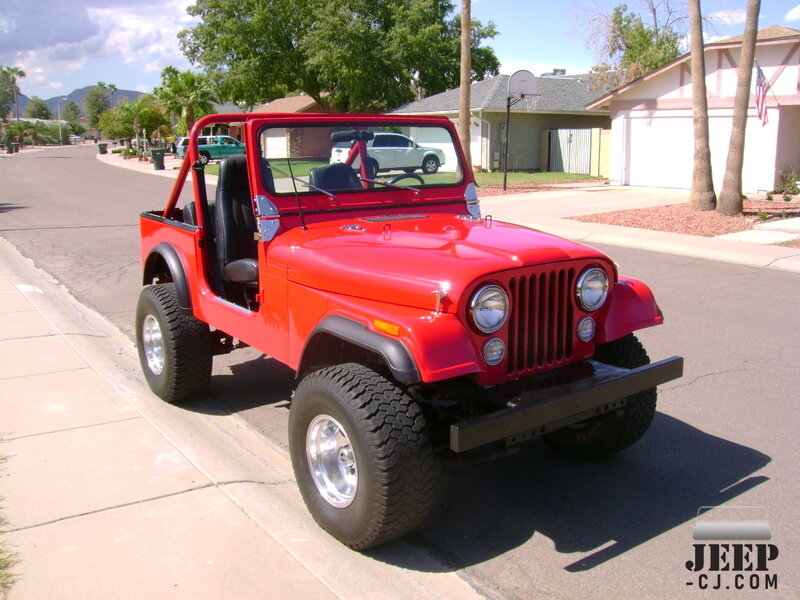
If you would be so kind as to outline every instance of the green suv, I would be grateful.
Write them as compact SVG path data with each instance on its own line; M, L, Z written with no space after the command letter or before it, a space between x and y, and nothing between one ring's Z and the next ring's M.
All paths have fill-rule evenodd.
M229 135L211 135L209 136L200 136L198 139L199 155L209 160L217 159L221 159L227 156L245 153L245 145ZM177 154L179 158L183 159L187 151L189 138L183 137L177 141Z

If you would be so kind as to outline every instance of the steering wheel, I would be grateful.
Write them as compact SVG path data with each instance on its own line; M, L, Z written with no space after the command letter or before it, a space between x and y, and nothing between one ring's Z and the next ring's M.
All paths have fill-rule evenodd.
M389 183L393 184L397 183L402 180L407 179L415 179L420 185L424 185L424 180L418 175L414 173L403 173L392 177L389 181Z

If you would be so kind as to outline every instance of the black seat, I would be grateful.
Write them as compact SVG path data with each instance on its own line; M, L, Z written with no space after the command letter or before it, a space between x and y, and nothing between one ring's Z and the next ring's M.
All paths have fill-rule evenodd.
M337 191L355 189L361 189L362 185L354 170L348 165L344 163L335 163L321 167L317 167L310 170L309 175L309 181L311 185L326 191Z
M258 278L257 245L254 236L257 230L257 222L253 211L247 169L246 157L242 154L225 157L221 162L216 194L215 211L215 223L216 245L219 271L225 281L251 285L257 284Z

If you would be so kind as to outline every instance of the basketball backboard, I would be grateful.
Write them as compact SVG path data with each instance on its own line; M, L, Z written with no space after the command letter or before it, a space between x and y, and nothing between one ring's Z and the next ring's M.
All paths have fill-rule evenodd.
M538 83L536 78L529 70L518 70L511 75L508 82L508 95L514 97L523 98L537 94Z

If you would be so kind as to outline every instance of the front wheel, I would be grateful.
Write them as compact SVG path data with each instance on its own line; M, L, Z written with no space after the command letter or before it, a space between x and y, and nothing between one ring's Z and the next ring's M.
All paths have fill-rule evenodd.
M143 289L138 302L136 314L136 332L138 352L142 369L148 384L153 392L167 402L174 403L205 391L210 381L213 355L210 332L207 325L182 309L179 304L175 285L170 283L147 286Z
M649 427L655 415L657 396L656 387L628 396L626 406L619 411L594 418L547 434L543 438L549 445L565 455L580 459L597 459L614 454L630 446L641 438ZM632 333L618 340L597 347L594 358L601 362L615 366L631 369L649 364L650 360L645 349Z
M310 512L320 526L350 548L363 550L405 535L422 523L432 506L439 466L433 454L428 428L419 405L397 384L365 366L349 363L316 371L301 381L292 400L289 423L289 442L293 468L301 493Z
M438 170L440 165L439 161L437 157L433 155L429 155L424 158L422 166L422 170L426 175L435 174Z

